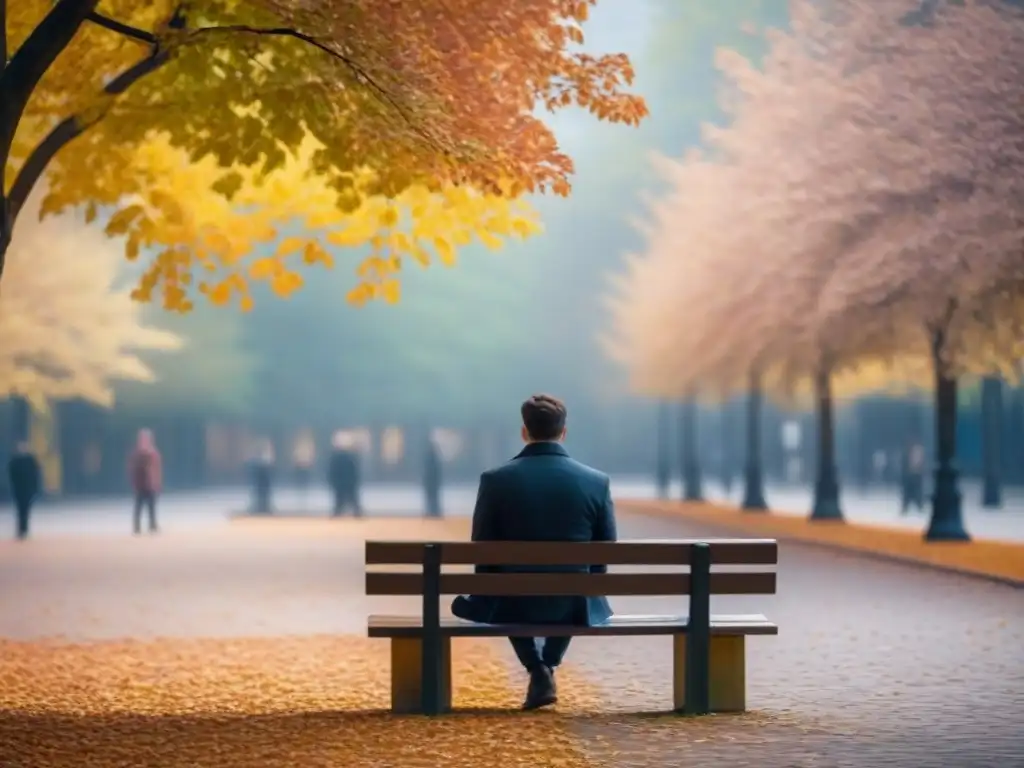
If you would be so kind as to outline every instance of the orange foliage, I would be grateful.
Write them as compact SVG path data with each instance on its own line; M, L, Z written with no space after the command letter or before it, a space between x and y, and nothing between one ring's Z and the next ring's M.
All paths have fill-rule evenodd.
M211 189L229 201L243 184L260 183L295 161L302 146L317 144L306 170L336 197L336 212L356 212L368 198L394 198L413 188L443 194L454 187L509 199L534 190L567 194L572 165L537 112L578 105L602 120L637 124L647 112L642 98L625 92L634 74L624 54L597 56L581 52L582 25L596 0L518 0L511 2L468 0L256 0L244 3L233 0L21 0L7 6L6 26L11 62L0 70L0 175L0 267L14 219L46 168L51 198L47 208L83 205L94 216L97 206L120 206L125 199L161 187L161 177L138 156L151 140L165 141L194 161L214 157L218 172ZM191 249L195 242L163 243L168 248Z

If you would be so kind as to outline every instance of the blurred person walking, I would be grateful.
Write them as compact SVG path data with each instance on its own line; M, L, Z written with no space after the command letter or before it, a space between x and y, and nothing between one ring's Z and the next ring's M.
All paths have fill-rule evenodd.
M273 473L276 457L272 442L268 438L259 442L250 466L252 477L252 514L271 514L272 508Z
M316 458L316 449L313 441L308 435L304 435L297 440L293 449L292 460L296 486L299 493L301 508L306 509L307 495Z
M156 446L154 435L150 429L139 429L135 447L129 456L128 465L128 473L134 496L133 519L133 531L136 535L141 533L142 512L144 507L148 517L148 529L150 533L158 532L156 508L157 498L162 489L162 457Z
M339 430L332 436L332 449L328 469L328 481L333 494L333 502L332 517L337 517L343 514L347 508L351 508L355 517L362 517L362 510L360 500L360 467L359 454L349 433Z
M18 444L14 453L9 460L7 468L10 488L15 508L16 518L16 538L21 541L28 537L32 507L42 488L42 475L40 466L28 443L23 442Z
M901 514L907 514L911 505L919 511L924 511L924 486L925 454L924 447L919 443L914 442L910 445L903 458L901 469Z
M425 514L429 517L441 517L443 513L441 503L442 469L443 459L436 435L432 434L428 437L426 446L423 481L425 501Z

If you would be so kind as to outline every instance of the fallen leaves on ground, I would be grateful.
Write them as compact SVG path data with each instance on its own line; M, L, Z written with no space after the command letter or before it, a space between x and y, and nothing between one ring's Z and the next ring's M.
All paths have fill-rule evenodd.
M81 644L0 641L0 744L4 744L2 765L20 768L109 768L132 765L159 768L268 768L300 766L378 767L482 766L499 759L503 766L582 768L589 765L565 718L557 713L517 713L521 693L493 643L457 640L453 650L456 714L437 718L394 716L388 713L389 643L346 635L341 637L133 640Z
M676 516L701 523L739 530L752 535L792 539L827 544L854 551L869 552L967 572L991 576L1024 584L1024 544L983 540L964 542L925 542L922 533L889 526L844 522L811 522L808 518L766 513L753 514L727 506L658 501L629 501L621 502L622 507L636 512Z

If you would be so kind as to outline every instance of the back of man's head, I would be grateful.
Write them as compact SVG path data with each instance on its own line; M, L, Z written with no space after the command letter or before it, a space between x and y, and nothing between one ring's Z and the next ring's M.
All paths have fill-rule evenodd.
M563 402L557 398L547 394L538 394L530 397L521 405L521 413L525 432L524 437L532 441L555 441L563 438L566 426L567 410Z

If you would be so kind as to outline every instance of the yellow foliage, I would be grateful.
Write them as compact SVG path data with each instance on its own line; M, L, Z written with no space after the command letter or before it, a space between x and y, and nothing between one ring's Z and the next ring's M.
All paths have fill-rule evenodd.
M524 238L540 231L537 216L527 203L450 186L434 193L415 186L391 199L361 191L358 204L350 213L339 210L336 195L324 179L310 173L316 143L308 139L298 154L264 177L246 168L223 169L210 156L196 162L170 144L166 137L153 137L123 160L122 170L154 180L154 187L114 202L106 227L108 233L125 235L125 256L134 261L142 247L157 253L141 276L133 297L148 302L159 296L165 309L181 312L192 308L191 273L200 272L195 289L216 306L252 306L250 281L266 281L278 296L289 296L303 285L296 270L299 265L333 267L334 258L327 248L370 249L356 271L369 290L352 292L349 299L358 305L377 297L390 301L399 294L391 284L398 279L404 257L409 256L425 267L431 263L431 249L443 265L454 265L458 248L476 240L495 250L509 238ZM244 180L231 201L214 190L218 180L230 173ZM369 190L375 181L369 172L353 182L357 190ZM46 210L58 210L65 202L48 195ZM286 222L292 234L282 237L276 226ZM77 170L86 178L87 168Z
M117 287L124 269L120 244L104 236L97 226L87 226L79 218L65 214L39 223L38 214L42 189L29 199L30 210L15 227L0 297L0 397L15 395L27 398L35 407L44 408L48 400L79 397L101 405L111 405L113 380L151 381L154 375L135 354L142 349L173 350L182 346L179 337L141 324L141 306L131 300L129 292Z

